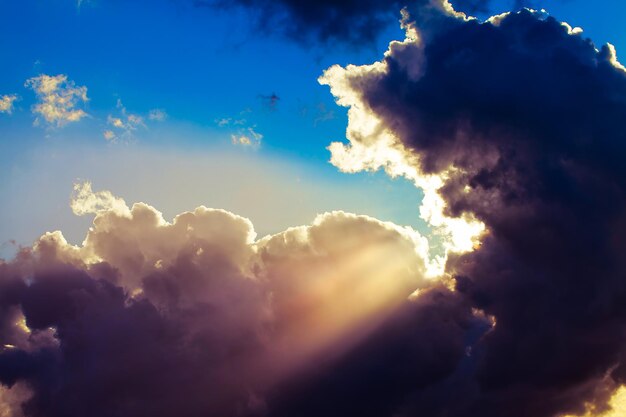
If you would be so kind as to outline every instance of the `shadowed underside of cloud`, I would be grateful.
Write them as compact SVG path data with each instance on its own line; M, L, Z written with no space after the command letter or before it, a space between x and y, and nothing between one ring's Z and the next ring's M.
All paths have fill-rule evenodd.
M303 379L315 361L337 361L360 344L379 350L389 336L398 347L421 336L400 335L395 314L420 333L433 328L441 336L422 345L418 364L428 364L428 369L415 369L425 381L454 367L463 351L462 336L472 317L471 309L440 282L426 279L427 242L416 231L366 217L337 212L321 215L311 224L257 240L250 221L225 211L201 207L166 222L154 208L140 203L130 207L109 192L93 193L88 184L77 186L71 208L78 214L98 213L82 247L69 245L59 232L44 234L32 248L22 250L13 261L0 263L0 382L6 387L0 393L0 405L16 416L85 416L260 415L273 412L287 400L273 396L279 386ZM451 323L439 313L438 299L449 299ZM426 294L411 302L407 298L418 288ZM433 347L440 344L448 353L442 358ZM401 359L386 358L401 368Z
M354 44L371 45L376 39L378 34L396 20L405 2L401 0L382 1L378 0L243 0L195 0L194 5L201 6L231 8L240 6L250 10L256 15L259 28L270 33L282 33L300 42L320 41L324 43L343 42Z
M225 8L242 7L254 13L259 29L269 33L280 33L299 42L330 44L344 43L353 46L371 46L381 32L389 28L400 15L400 10L406 7L416 10L427 11L423 19L429 19L430 9L439 10L448 6L446 1L438 0L192 0L195 7ZM491 10L491 0L451 0L450 4L457 10L468 15L485 14ZM511 0L509 5L514 11L525 7L538 7L540 0Z

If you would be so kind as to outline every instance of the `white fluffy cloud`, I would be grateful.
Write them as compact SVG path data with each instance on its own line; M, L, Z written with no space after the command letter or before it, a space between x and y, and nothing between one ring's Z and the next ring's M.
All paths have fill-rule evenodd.
M87 92L87 87L83 86L76 86L74 82L68 79L67 75L61 74L53 76L43 74L36 77L31 78L26 81L25 86L32 89L37 95L38 101L33 107L33 112L37 117L34 123L38 124L41 123L41 118L50 126L57 127L61 127L69 123L78 121L87 116L87 113L79 107L88 101Z
M470 216L452 218L444 214L445 203L439 192L444 183L446 173L439 175L421 173L418 157L413 153L407 150L394 134L366 104L359 89L359 80L364 77L384 76L388 70L386 61L382 60L369 65L349 65L345 68L335 65L326 70L319 80L320 84L329 86L338 104L348 108L348 125L346 135L349 143L333 142L328 148L331 153L331 163L344 172L375 171L382 168L392 177L403 176L415 183L417 187L423 190L424 196L420 211L420 216L444 235L446 251L465 252L472 250L485 228L483 224ZM400 57L399 62L413 78L420 78L423 57L413 52L424 48L420 36L406 11L403 11L402 26L406 33L406 39L402 41L392 41L385 56L393 54ZM443 270L446 258L440 258L439 270ZM412 53L404 53L408 48L412 48Z
M113 211L117 213L124 214L128 214L128 209L123 199L116 197L109 191L92 192L92 187L90 182L83 182L74 185L74 191L70 205L73 212L77 215L96 214L100 212Z
M95 214L94 223L81 247L65 245L59 235L46 235L58 244L59 253L66 253L68 260L75 254L84 262L105 260L121 272L122 277L127 277L129 287L140 285L135 279L174 263L186 245L193 243L206 254L210 251L216 251L233 262L242 271L255 271L254 275L275 280L281 275L294 272L315 258L326 258L334 263L360 260L351 266L335 264L342 274L334 279L357 279L354 284L367 281L369 275L378 280L394 279L411 283L408 294L419 287L419 283L427 275L428 241L411 227L403 227L366 216L360 216L339 211L319 215L311 225L292 228L280 233L257 240L253 225L249 220L223 210L198 207L194 211L180 214L171 222L166 221L158 210L144 203L137 203L129 208L124 200L107 191L94 192L90 182L75 184L71 204L72 211L78 215ZM308 272L297 278L301 281L330 272L312 264Z

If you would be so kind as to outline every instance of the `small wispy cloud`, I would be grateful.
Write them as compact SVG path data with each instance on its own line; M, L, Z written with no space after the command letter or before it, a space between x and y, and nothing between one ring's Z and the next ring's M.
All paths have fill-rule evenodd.
M143 117L133 113L129 113L121 100L118 99L116 107L119 113L115 115L109 114L107 118L107 123L110 127L103 132L103 135L106 140L114 143L120 140L128 140L132 139L134 131L141 127L146 127Z
M14 108L14 102L18 99L18 95L2 95L4 96L0 96L0 113L6 113L11 114Z
M249 148L258 148L261 144L263 137L263 135L256 130L256 125L252 124L249 124L246 118L240 117L243 115L251 111L247 109L239 113L239 117L226 117L214 119L217 126L224 128L230 128L231 132L230 138L233 145Z
M116 138L116 133L111 130L105 130L103 133L104 139L110 142L115 142Z
M229 117L227 118L220 118L215 120L215 122L219 127L236 126L243 126L247 123L246 119L242 118L233 118Z
M231 134L231 141L233 145L252 148L258 148L260 145L263 138L263 135L254 130L254 128L250 127L235 134Z
M154 121L160 122L164 121L168 118L168 114L162 109L157 108L155 109L150 110L148 117L149 120Z
M317 107L317 115L314 121L314 126L317 126L319 123L331 120L335 118L335 115L333 110L331 110L327 109L324 103L319 103Z
M92 0L76 0L76 8L79 9L82 7L80 6L86 5L92 2L90 1Z
M87 92L87 87L83 86L76 86L74 82L68 79L67 75L61 74L53 76L43 74L36 77L32 77L25 82L25 87L32 89L38 98L38 102L33 106L32 111L36 116L35 125L40 125L42 118L50 127L62 127L67 124L73 122L77 122L88 115L80 106L88 101Z
M232 119L230 118L224 118L220 119L217 119L215 120L216 124L220 127L224 127L229 125L230 124Z

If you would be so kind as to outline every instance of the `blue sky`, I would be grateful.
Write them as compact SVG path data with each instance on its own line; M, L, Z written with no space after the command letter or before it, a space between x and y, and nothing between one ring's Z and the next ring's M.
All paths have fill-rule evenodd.
M259 32L244 11L218 11L208 8L194 8L191 2L155 1L83 1L80 8L74 0L0 1L0 50L4 64L0 66L0 95L17 94L12 113L0 113L0 191L5 199L0 209L0 243L4 254L11 252L10 239L28 245L44 231L62 229L70 241L80 242L90 220L73 216L68 204L74 181L91 180L95 189L110 189L130 202L145 201L161 209L167 218L201 204L228 209L250 218L261 235L311 221L317 212L342 209L424 229L417 210L422 194L405 180L391 180L384 173L345 175L329 164L328 143L345 138L346 109L336 106L327 87L318 84L317 79L330 64L363 64L378 60L388 41L402 37L398 27L390 27L375 45L347 45L305 46L280 36ZM32 110L37 100L34 91L24 86L26 80L41 75L66 75L77 87L86 86L89 101L80 106L88 114L79 121L58 127L35 122ZM595 2L592 9L588 2L573 0L542 3L554 16L582 29L599 45L610 40L620 52L626 45L626 28L620 24L626 7L616 0ZM258 135L259 146L237 146L231 137ZM141 122L129 128L114 129L111 120L119 119L126 123L129 115L140 117ZM493 11L505 10L509 2L495 2ZM105 139L105 131L115 131L115 144ZM156 109L165 117L149 118ZM280 97L272 106L271 95Z

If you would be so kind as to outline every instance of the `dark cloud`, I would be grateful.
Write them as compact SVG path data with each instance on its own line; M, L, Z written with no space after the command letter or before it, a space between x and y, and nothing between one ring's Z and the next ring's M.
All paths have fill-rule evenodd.
M253 12L259 29L271 33L281 33L299 42L309 43L314 41L326 44L347 43L351 45L371 46L379 34L400 18L400 10L405 7L416 9L439 9L447 0L287 0L194 0L193 4L197 7L230 9L234 7L242 7ZM492 0L449 0L453 7L457 10L472 16L488 16L493 12L494 6ZM542 6L542 0L508 0L504 6L507 9L518 10L524 7L535 8Z
M123 289L103 279L95 279L81 269L69 266L58 266L40 271L31 278L32 282L23 292L19 303L32 337L53 327L56 345L27 349L23 346L17 346L0 353L0 381L9 386L18 381L26 381L34 394L23 406L27 416L140 416L145 415L168 416L178 413L197 415L209 412L227 416L237 404L245 409L249 394L240 379L239 359L262 348L253 328L256 320L249 313L245 316L252 321L239 326L231 321L232 331L220 331L227 317L217 306L201 303L188 307L169 305L167 310L157 308L158 304L145 299L130 299ZM235 296L245 300L245 284ZM185 283L171 286L172 292L177 291ZM247 337L232 334L237 331L247 333ZM219 387L219 395L209 392Z
M398 415L409 394L426 389L448 378L465 358L468 334L473 329L484 329L484 321L473 317L469 305L460 297L444 287L435 287L426 292L415 302L407 302L388 319L372 334L360 342L358 346L335 360L313 363L303 372L283 385L279 385L271 397L272 415L312 417L321 415L330 417L351 416L373 417Z
M591 41L545 14L522 11L485 23L448 18L422 28L427 42L409 42L395 46L384 60L386 71L349 69L343 79L366 110L381 120L381 127L395 134L410 156L418 157L421 172L446 176L440 194L446 203L446 214L452 217L470 215L486 224L487 233L478 250L448 259L447 272L456 278L456 289L475 307L494 317L497 325L477 344L474 367L457 377L457 404L451 407L438 403L421 415L429 401L417 391L411 415L546 417L563 413L584 411L584 404L603 404L611 388L624 383L626 316L626 265L623 260L626 201L626 132L622 125L622 114L626 114L626 72L617 62L611 45L596 49ZM372 140L353 136L355 142ZM338 82L325 80L337 89Z
M456 10L473 16L479 14L486 14L491 12L492 5L491 7L492 0L450 0L450 3L454 8Z
M222 8L243 7L254 12L257 18L258 27L265 31L275 33L282 33L300 42L320 41L324 43L345 42L353 44L370 45L377 37L379 33L400 17L400 10L406 1L400 0L383 1L379 0L222 0L195 0L194 5L202 7L218 7Z

